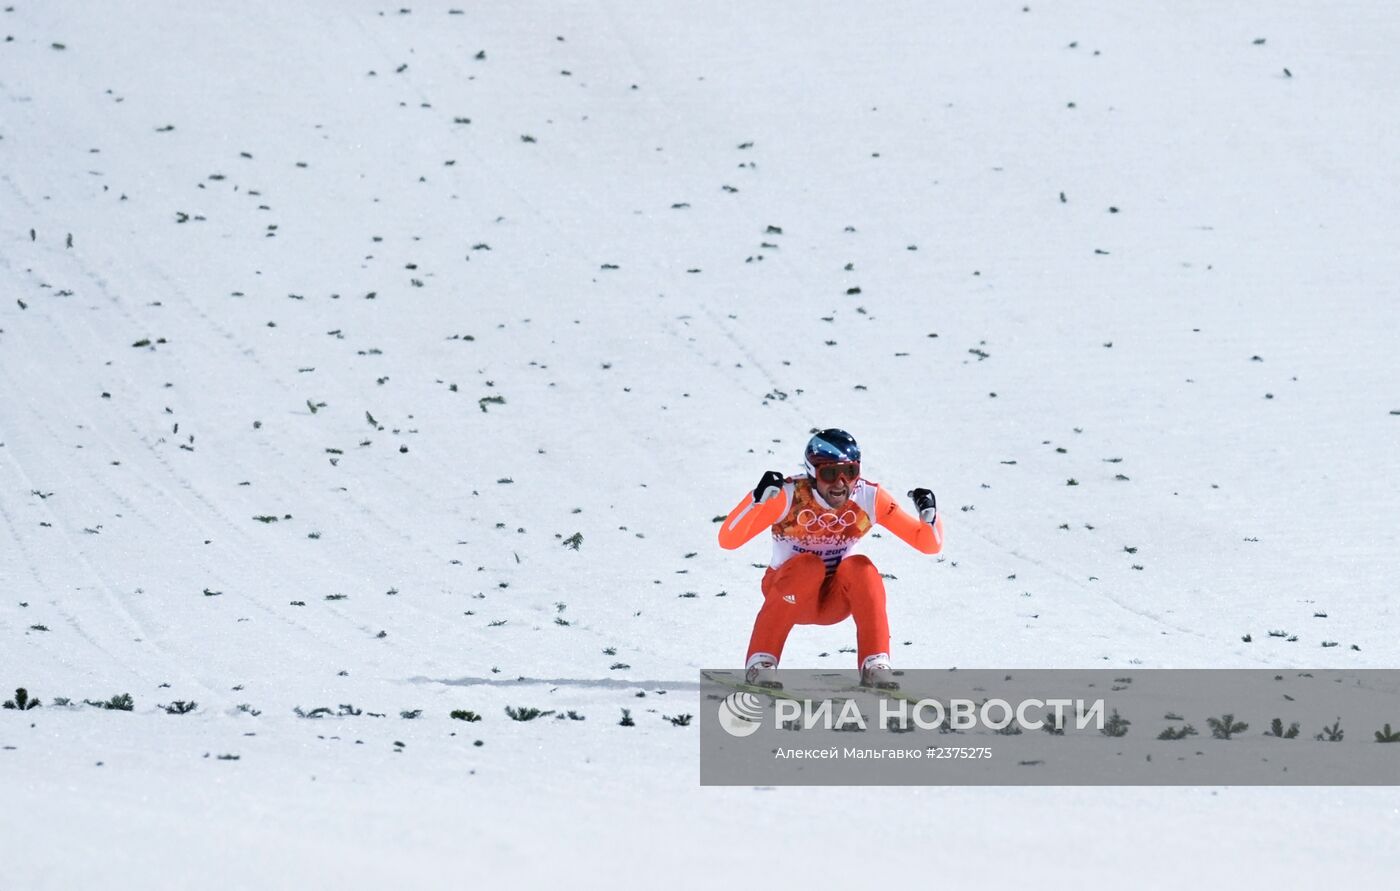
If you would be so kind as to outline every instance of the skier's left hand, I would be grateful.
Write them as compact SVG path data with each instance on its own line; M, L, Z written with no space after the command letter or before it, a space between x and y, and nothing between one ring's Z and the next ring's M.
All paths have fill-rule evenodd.
M922 522L932 525L936 522L937 517L936 498L931 490L924 488L916 488L908 492L908 496L913 499L917 511Z

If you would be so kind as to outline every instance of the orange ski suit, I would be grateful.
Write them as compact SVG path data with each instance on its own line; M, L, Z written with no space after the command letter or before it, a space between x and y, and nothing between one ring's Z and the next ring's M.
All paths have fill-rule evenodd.
M777 663L793 624L831 625L854 615L857 628L857 665L873 654L889 654L889 634L883 578L868 557L847 555L865 534L877 523L924 554L938 554L945 538L941 513L932 526L905 512L885 489L862 478L853 483L850 496L838 511L825 504L808 477L786 479L782 492L760 504L748 493L728 515L718 534L721 547L735 550L770 528L774 552L761 584L765 600L756 618L748 650L749 661L757 654L769 654Z

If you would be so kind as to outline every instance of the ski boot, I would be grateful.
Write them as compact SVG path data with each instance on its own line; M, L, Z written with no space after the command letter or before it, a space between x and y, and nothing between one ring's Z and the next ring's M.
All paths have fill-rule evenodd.
M871 655L863 661L860 671L860 686L881 689L898 690L900 685L894 678L892 667L887 654L882 653Z
M774 689L782 689L783 685L776 677L777 661L767 654L756 654L749 661L746 668L745 681L749 685Z

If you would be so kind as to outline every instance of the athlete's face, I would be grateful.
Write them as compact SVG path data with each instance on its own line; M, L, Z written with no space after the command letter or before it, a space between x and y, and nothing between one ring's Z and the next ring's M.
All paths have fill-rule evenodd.
M826 504L835 509L843 508L850 496L852 481L845 474L836 475L835 481L824 481L819 474L814 480L814 485L818 493Z

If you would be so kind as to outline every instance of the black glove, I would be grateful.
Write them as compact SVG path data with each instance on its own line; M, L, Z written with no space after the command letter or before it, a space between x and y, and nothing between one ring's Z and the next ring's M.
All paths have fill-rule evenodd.
M912 498L921 521L931 525L935 523L937 516L936 500L933 492L925 488L916 488L908 492L908 496Z
M762 503L776 496L782 489L784 482L784 477L779 473L771 470L764 473L753 493L755 503Z

